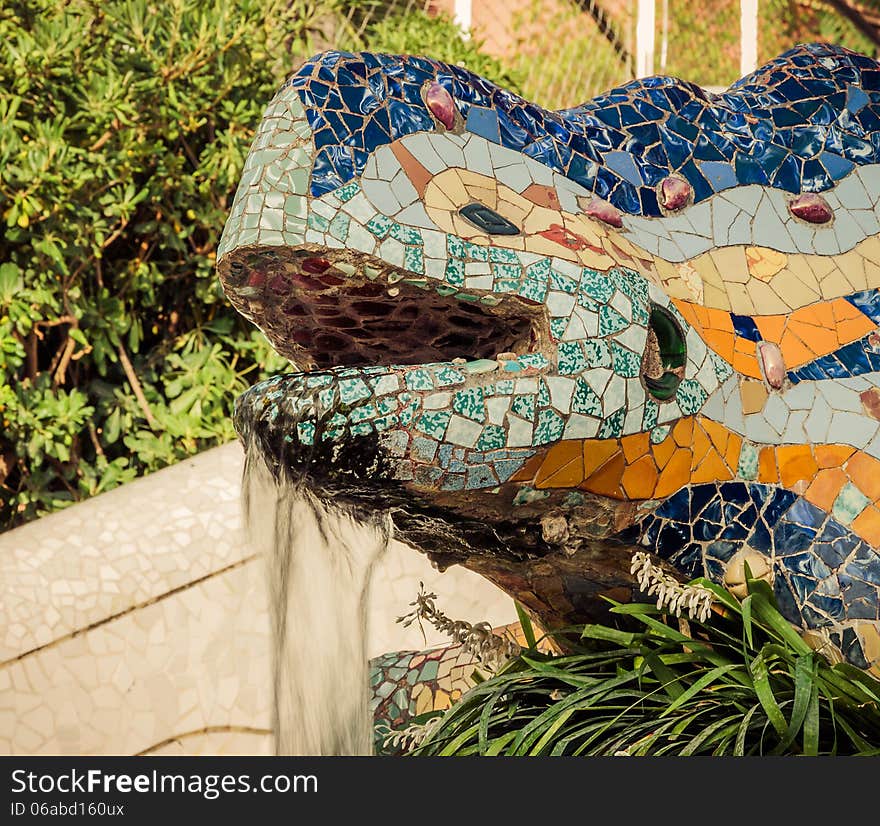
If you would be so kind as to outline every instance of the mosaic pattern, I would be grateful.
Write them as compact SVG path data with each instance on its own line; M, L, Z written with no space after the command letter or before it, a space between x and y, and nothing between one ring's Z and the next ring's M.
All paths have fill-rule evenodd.
M240 500L243 454L239 444L227 444L0 535L0 755L273 754L271 727L272 692L270 623L263 560L253 555L242 531ZM368 656L375 657L386 651L445 645L449 638L426 625L424 640L417 626L406 628L394 621L418 592L420 582L440 594L444 607L456 616L472 617L500 626L516 618L509 596L460 565L441 575L420 555L394 541L374 571L368 622Z
M423 549L467 561L471 555L502 554L513 565L538 560L572 582L567 560L591 543L639 542L678 566L683 575L701 572L717 580L744 554L762 554L786 616L853 662L880 675L879 490L872 480L880 453L880 67L874 60L831 45L805 45L791 50L718 96L670 77L639 80L570 110L550 113L462 69L425 58L328 52L308 61L278 92L258 130L218 251L218 272L230 301L304 371L276 377L248 390L237 402L236 425L246 444L268 455L281 472L301 474L329 494L391 508L398 530Z

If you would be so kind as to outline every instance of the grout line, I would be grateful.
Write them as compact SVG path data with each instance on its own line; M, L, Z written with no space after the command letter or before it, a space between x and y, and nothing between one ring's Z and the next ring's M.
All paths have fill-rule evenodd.
M134 756L145 756L167 745L176 742L196 736L217 733L238 733L264 735L272 735L272 730L247 726L223 725L216 726L208 726L201 729L191 731L169 737L136 753Z
M182 592L213 578L241 567L258 558L259 554L253 554L215 571L209 573L157 596L131 606L121 611L56 638L45 644L37 646L0 663L0 668L4 668L32 655L57 646L72 639L123 617L133 612L150 606Z

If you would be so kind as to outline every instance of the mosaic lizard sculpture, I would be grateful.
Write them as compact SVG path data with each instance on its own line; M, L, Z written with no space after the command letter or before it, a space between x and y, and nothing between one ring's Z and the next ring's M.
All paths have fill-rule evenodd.
M598 615L604 594L626 599L634 589L629 567L633 548L647 549L686 578L703 575L741 589L744 564L771 583L782 612L815 640L880 677L880 204L880 64L829 44L793 48L718 96L671 77L637 80L573 109L549 112L461 68L424 58L328 52L303 64L271 102L256 136L218 251L218 272L229 300L302 370L255 385L237 401L236 426L246 445L268 456L275 470L359 509L390 509L398 535L442 565L462 563L505 588L550 627Z

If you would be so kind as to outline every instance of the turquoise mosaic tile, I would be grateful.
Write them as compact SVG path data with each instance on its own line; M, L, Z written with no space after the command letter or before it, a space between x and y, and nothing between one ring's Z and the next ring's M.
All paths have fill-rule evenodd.
M541 409L538 414L538 418L533 437L535 445L547 444L556 441L560 439L564 430L565 420L557 413L551 409Z
M616 341L611 341L612 365L615 372L619 375L625 377L635 377L639 375L641 362L641 356L626 348L621 345Z
M533 393L514 396L511 405L511 410L517 415L530 421L534 420L535 410L535 397Z
M430 371L426 369L416 369L405 374L405 383L408 389L414 391L430 390L434 389L434 384L432 375Z
M348 404L371 397L372 393L370 389L362 379L346 379L338 383L339 392L341 401Z
M626 409L622 407L611 414L601 423L597 436L600 439L620 437L623 433L623 428Z
M600 304L604 304L611 299L614 292L615 286L605 273L601 273L595 270L588 268L582 268L581 288L585 291L586 295L593 299Z
M455 412L463 416L478 422L484 422L486 417L486 412L482 388L476 387L471 387L456 392L452 399L452 407Z
M610 368L612 365L612 359L610 347L607 342L600 339L586 339L582 342L586 361L587 367L601 367Z
M578 413L598 417L602 417L602 406L599 398L584 378L577 378L575 389L572 399L572 411Z
M583 371L587 366L588 362L581 347L581 343L577 341L569 341L565 342L560 342L557 347L558 357L558 362L557 369L561 375L571 375Z
M417 430L438 440L442 439L445 434L448 425L451 418L451 411L424 411L415 425Z
M506 432L504 428L500 426L491 424L485 426L477 442L476 447L479 450L489 450L502 447L506 444Z
M707 399L708 395L701 385L695 379L685 379L680 384L676 393L676 401L684 415L692 415L699 411Z
M599 306L599 323L598 330L600 338L620 332L628 327L630 322L626 319L616 310L612 307L605 305Z

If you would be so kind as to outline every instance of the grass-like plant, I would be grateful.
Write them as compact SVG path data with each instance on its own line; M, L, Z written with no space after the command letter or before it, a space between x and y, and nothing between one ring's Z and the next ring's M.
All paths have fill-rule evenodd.
M717 602L709 620L682 622L649 604L614 604L615 625L587 625L566 633L566 656L540 654L530 623L523 623L529 648L490 678L478 683L438 719L425 726L425 737L408 752L415 755L741 755L880 755L880 682L846 663L831 664L807 644L777 610L770 587L751 579L748 596L741 602L719 586L701 578L692 582L712 591Z

